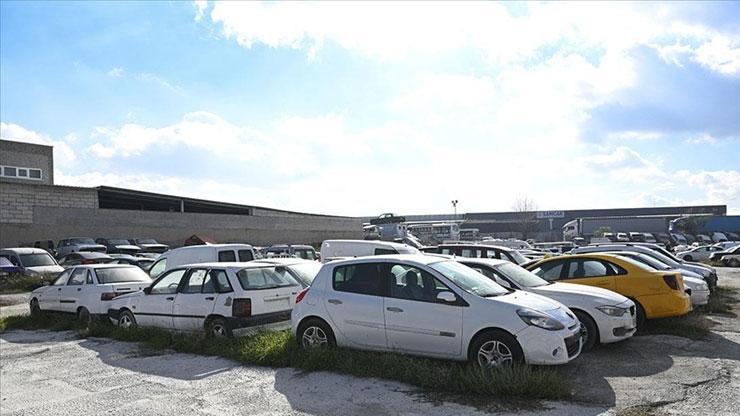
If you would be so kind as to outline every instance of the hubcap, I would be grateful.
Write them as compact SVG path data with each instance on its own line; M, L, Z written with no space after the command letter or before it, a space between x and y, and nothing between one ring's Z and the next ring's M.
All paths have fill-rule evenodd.
M582 322L581 324L581 328L580 332L582 345L584 345L588 342L589 338L589 334L588 329Z
M513 356L508 346L500 341L488 341L481 346L478 352L478 363L483 368L492 368L504 365L509 365L513 363Z
M219 324L216 324L212 326L212 333L214 336L221 337L225 337L226 335L226 330L223 325Z
M314 348L324 346L328 344L327 337L324 331L320 328L315 326L311 326L303 332L302 341L302 346L306 348Z
M132 322L129 316L128 315L124 315L120 318L119 322L119 326L125 328L129 328L132 324Z

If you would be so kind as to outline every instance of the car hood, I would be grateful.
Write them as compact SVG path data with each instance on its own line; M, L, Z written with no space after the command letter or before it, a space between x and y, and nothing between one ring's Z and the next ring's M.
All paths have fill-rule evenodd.
M117 249L122 250L128 250L139 251L142 249L138 246L132 245L117 245L113 246Z
M696 278L690 277L683 277L684 286L693 290L696 290L697 287L703 284L706 286L704 280Z
M40 266L30 267L24 268L37 273L44 274L56 275L64 271L63 267L59 265L50 265L46 266Z
M82 251L101 250L105 251L106 250L106 246L98 244L80 244L72 247L77 247L78 251Z
M559 321L570 328L576 321L575 315L565 306L559 302L550 298L533 293L519 290L516 290L511 293L504 295L488 298L515 306L517 309L525 307L546 313Z
M562 302L559 298L566 297L571 297L573 298L580 297L584 300L589 300L599 305L619 305L629 299L617 293L607 289L578 284L556 282L551 284L530 289L533 292L541 295L551 297Z
M712 269L704 265L701 265L697 263L687 262L683 262L680 264L682 269L686 269L702 276L703 277L707 277L712 273Z

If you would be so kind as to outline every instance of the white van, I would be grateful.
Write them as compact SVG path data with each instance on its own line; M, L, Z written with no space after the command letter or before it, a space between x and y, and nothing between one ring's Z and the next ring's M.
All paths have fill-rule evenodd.
M255 253L253 247L247 244L210 244L204 245L189 246L170 250L158 256L149 269L149 275L154 279L164 272L183 265L201 263L226 262L247 262L255 259Z
M362 240L325 240L322 244L320 253L322 262L327 262L333 260L342 258L394 254L420 254L420 250L405 244L384 241Z

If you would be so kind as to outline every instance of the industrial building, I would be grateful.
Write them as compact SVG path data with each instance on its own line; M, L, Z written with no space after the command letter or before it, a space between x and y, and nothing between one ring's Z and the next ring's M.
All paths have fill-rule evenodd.
M227 203L102 186L96 187L72 187L55 185L53 177L53 148L49 146L0 140L0 247L16 246L39 240L58 240L69 237L154 238L163 243L180 247L186 238L194 234L207 236L218 242L241 242L259 245L278 243L317 243L330 238L362 238L362 226L359 218L311 214L254 206Z

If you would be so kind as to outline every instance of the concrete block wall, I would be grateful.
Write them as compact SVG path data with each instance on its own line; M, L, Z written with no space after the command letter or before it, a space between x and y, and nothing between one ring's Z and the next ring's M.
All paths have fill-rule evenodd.
M11 141L7 140L0 140L0 165L6 165L19 167L36 168L42 170L42 177L40 181L25 179L16 179L4 177L0 178L2 182L30 184L53 185L54 181L53 154L53 147L51 146Z
M94 189L44 185L32 185L20 183L0 182L0 224L32 224L34 220L34 207L72 208L84 208L93 209L98 207L97 191Z

